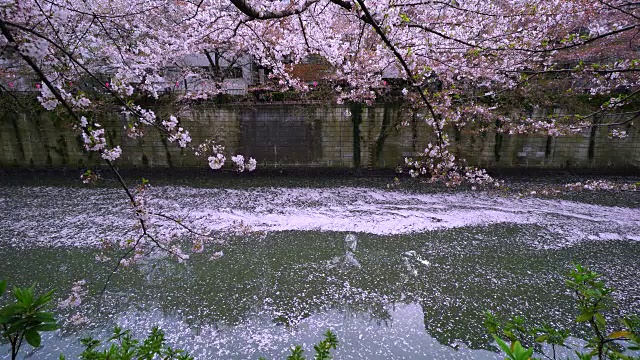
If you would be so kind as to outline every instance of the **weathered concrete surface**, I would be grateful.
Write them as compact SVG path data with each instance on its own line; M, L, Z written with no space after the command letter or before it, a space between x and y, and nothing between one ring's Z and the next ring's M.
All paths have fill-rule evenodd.
M189 130L195 145L210 138L224 144L230 153L239 153L256 158L262 167L294 167L393 168L403 163L403 158L419 151L433 138L425 124L411 122L394 104L371 106L333 106L292 104L207 105L195 106L179 112L181 125ZM451 130L449 135L454 144L454 153L471 164L487 168L517 169L522 168L553 169L640 170L640 132L632 127L626 139L609 139L606 126L586 133L557 138L538 136L523 136L497 135L493 132L478 133L467 130L456 133ZM76 131L43 110L29 115L5 112L0 119L0 168L83 168L101 164L98 155L84 153ZM116 163L123 168L148 167L166 168L175 167L206 167L206 159L195 156L192 151L180 149L151 130L141 141L128 138L124 129L126 121L115 112L101 116L99 121L107 130L107 140L123 148L123 156Z

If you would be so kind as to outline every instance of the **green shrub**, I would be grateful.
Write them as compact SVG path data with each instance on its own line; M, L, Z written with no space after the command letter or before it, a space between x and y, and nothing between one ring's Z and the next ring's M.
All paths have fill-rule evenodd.
M624 354L626 350L636 351L640 350L640 317L636 315L621 318L618 325L608 324L605 316L607 312L613 309L615 305L611 296L614 289L607 286L601 279L601 275L581 265L577 265L567 274L566 284L573 294L579 314L574 322L586 324L591 334L585 346L586 352L571 349L578 360L584 360L596 358L600 360L639 360L640 357ZM519 316L502 323L494 314L487 312L485 316L485 325L509 360L526 360L533 359L534 350L546 359L557 359L556 348L561 347L570 348L566 341L571 334L568 329L558 329L549 325L531 327L527 326L524 319ZM551 354L546 354L543 350L542 343L550 346ZM511 344L507 345L508 340Z
M53 313L45 311L50 305L54 289L40 296L34 296L35 285L29 288L22 288L14 287L13 292L15 302L0 308L0 325L2 328L2 339L9 342L11 346L11 359L15 360L22 345L24 340L30 345L38 348L41 344L41 337L40 333L44 331L52 331L58 329ZM3 279L0 283L0 297L4 295L7 284Z
M81 360L150 360L154 359L173 360L193 360L193 357L183 350L176 350L166 346L164 333L161 329L154 327L148 337L141 342L132 337L129 330L123 330L119 327L115 327L113 334L107 341L105 347L100 350L101 341L88 337L80 340L85 349L80 356ZM59 358L64 359L64 355Z
M329 360L333 358L330 355L330 349L337 349L338 342L337 337L329 329L325 334L325 339L321 341L316 345L314 345L315 355L313 360ZM291 349L291 355L287 357L287 360L305 360L305 357L303 355L304 351L301 346L298 345Z

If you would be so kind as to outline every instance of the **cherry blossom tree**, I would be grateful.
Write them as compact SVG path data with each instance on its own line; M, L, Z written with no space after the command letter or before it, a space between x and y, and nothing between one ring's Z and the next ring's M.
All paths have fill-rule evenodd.
M181 222L145 208L146 182L131 189L119 174L115 165L123 150L106 141L103 127L92 119L107 96L128 116L128 136L140 137L149 131L160 131L170 142L206 158L212 169L219 169L229 157L238 171L256 169L255 160L227 154L222 146L212 141L193 145L188 131L173 114L164 119L135 101L143 97L156 97L169 84L189 76L208 76L215 85L198 93L185 93L182 100L202 99L221 92L222 76L210 76L190 68L182 59L194 54L204 54L213 63L211 53L223 53L236 59L245 56L271 71L271 79L279 88L307 92L310 86L291 75L289 64L301 62L307 56L321 56L331 69L323 81L332 88L335 103L373 103L389 90L391 78L407 108L406 118L423 120L431 129L432 140L417 159L405 159L412 176L421 175L450 184L493 181L484 171L466 166L450 152L449 129L487 129L510 134L541 133L552 137L606 125L614 136L622 138L638 116L638 39L640 8L637 3L626 0L283 0L101 0L91 1L51 0L1 0L0 5L0 59L7 77L37 77L40 104L49 111L64 111L84 143L85 151L99 153L120 182L139 224L139 237L118 245L128 250L118 264L130 264L151 247L159 247L184 260L187 256L170 240L176 236L151 232L155 220L173 221L175 226L194 237L194 250L200 250L206 237ZM542 118L531 117L532 109L558 107L564 111ZM85 93L71 85L88 78L99 90ZM617 113L622 121L602 122L603 114ZM88 182L96 177L89 171L83 177ZM2 90L12 90L4 81ZM110 74L107 82L99 74Z

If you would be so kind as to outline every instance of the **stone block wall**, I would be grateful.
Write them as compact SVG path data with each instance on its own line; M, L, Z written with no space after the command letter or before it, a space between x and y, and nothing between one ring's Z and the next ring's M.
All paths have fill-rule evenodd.
M267 103L224 105L201 104L177 112L182 126L189 130L195 144L211 138L226 146L229 153L238 153L256 158L262 167L294 167L393 168L403 163L404 156L413 156L434 138L425 124L411 122L397 105L346 106L307 104ZM610 139L607 127L597 127L585 133L556 138L543 136L504 135L491 132L479 133L463 130L457 134L450 130L450 139L454 140L453 152L471 164L486 168L587 169L640 170L640 132L632 126L626 139ZM6 112L0 117L0 168L84 168L100 165L100 156L84 152L77 132L49 112L35 111L30 115ZM206 159L194 155L192 151L181 149L152 130L141 140L127 138L125 130L126 119L115 111L99 116L110 143L122 147L124 156L116 161L121 168L150 167L207 167ZM160 107L157 114L169 113Z

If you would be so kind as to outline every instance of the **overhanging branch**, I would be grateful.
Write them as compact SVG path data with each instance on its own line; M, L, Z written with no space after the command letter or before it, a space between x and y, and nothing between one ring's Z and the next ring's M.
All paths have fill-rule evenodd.
M299 14L303 12L312 5L320 1L321 0L307 0L301 7L297 7L291 6L285 9L278 11L260 11L255 8L251 5L245 0L230 0L233 5L240 11L251 18L256 19L263 20L284 18L293 15Z

